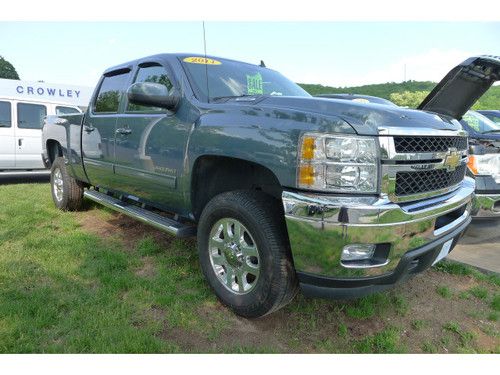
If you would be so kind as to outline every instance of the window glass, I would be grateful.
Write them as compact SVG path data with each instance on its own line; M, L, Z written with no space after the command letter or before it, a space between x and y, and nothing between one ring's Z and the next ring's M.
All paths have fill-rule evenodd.
M82 113L76 108L72 107L56 106L56 115L75 114L77 114Z
M500 124L497 124L486 117L477 112L473 111L468 111L463 117L461 121L477 132L485 134L486 133L496 132L500 132Z
M126 83L127 83L129 72L111 76L105 77L101 85L97 98L95 102L94 111L97 112L114 113L118 112L119 103L124 92Z
M134 83L139 82L149 82L163 84L170 91L173 87L172 83L168 77L168 73L164 67L155 65L156 66L141 67L139 69ZM128 103L127 111L165 111L165 109L157 107L148 106L140 105L132 103Z
M242 96L249 95L265 95L311 97L305 90L276 71L259 66L235 61L222 59L216 60L200 57L187 57L182 59L182 63L188 72L195 90L205 98L209 97L210 100L216 100L221 98Z
M0 127L11 127L11 106L10 102L6 102L0 101Z
M47 115L47 108L43 105L32 104L22 103L17 103L18 124L18 128L35 129L42 129L44 117Z

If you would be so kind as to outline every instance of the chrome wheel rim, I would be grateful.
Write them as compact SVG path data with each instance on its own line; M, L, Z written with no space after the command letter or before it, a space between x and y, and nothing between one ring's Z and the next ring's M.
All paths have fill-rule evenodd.
M62 174L59 168L54 169L53 180L53 189L54 195L56 198L59 203L63 198L63 183Z
M241 295L251 292L255 287L259 278L260 268L260 263L259 252L255 242L251 234L248 230L240 221L230 218L223 218L216 222L211 229L209 240L209 252L212 268L219 282L228 290L233 293Z

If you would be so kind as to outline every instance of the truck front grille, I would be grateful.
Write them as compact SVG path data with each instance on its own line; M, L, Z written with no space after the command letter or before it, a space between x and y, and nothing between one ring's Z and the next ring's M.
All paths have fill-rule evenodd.
M442 189L456 185L462 181L465 175L466 165L462 164L453 171L449 171L445 169L437 169L424 171L406 172L396 172L396 188L395 195L400 196L418 194Z
M394 140L395 149L397 153L408 153L431 152L446 152L451 148L455 148L458 150L467 150L467 138L459 136L446 137L430 136L416 136L406 137L396 136Z

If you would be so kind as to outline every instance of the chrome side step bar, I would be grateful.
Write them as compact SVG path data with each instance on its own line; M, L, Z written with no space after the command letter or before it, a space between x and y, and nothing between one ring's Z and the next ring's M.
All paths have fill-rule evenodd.
M105 206L150 225L156 228L169 233L178 237L191 237L196 235L196 227L178 222L172 219L164 217L156 213L128 203L115 198L95 190L85 190L84 195L85 197Z

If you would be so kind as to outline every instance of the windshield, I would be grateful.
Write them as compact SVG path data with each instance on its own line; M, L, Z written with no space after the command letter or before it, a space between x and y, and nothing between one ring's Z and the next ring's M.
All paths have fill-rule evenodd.
M190 77L194 90L198 93L200 98L206 99L209 97L210 101L220 98L256 95L293 96L310 97L310 95L298 85L277 72L266 68L250 64L222 59L215 60L210 58L198 57L186 57L181 60ZM207 74L208 76L208 86L207 83Z
M495 123L483 115L477 112L473 111L468 111L463 117L461 121L477 132L482 133L496 132L500 132L500 125Z

